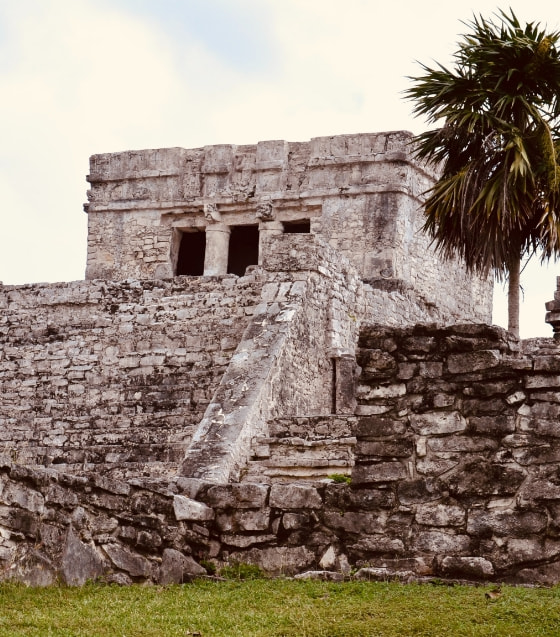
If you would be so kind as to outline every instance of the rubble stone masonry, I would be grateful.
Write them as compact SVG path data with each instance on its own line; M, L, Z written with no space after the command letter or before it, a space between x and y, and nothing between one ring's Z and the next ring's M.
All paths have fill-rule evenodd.
M359 569L355 576L379 579L443 578L551 584L560 581L560 433L558 421L560 359L557 345L548 340L520 344L497 327L465 325L443 328L424 326L397 328L366 326L361 331L358 358L362 370L357 389L359 404L356 415L346 418L358 442L351 484L324 482L292 483L215 483L187 477L112 479L99 473L71 475L50 468L28 467L3 461L0 468L0 554L4 576L40 586L61 579L69 584L81 584L94 577L127 584L133 581L179 582L207 574L204 565L239 561L257 564L268 573L340 579ZM293 420L294 432L302 428L302 418ZM344 431L344 416L337 417L338 429Z
M260 295L260 282L255 275L239 278L232 275L213 278L182 277L165 281L81 282L0 287L0 454L19 464L61 465L62 469L76 471L101 466L118 477L174 471L226 368Z
M184 234L205 233L204 274L226 274L230 233L238 227L259 229L259 264L266 257L268 237L290 231L290 223L307 221L310 233L319 237L352 263L364 282L381 291L397 291L416 298L433 312L432 320L489 322L491 318L492 280L468 275L459 261L445 262L435 254L422 230L421 202L425 192L434 182L434 172L414 159L411 132L396 132L319 137L307 142L266 141L253 145L218 145L195 149L172 148L93 155L90 160L88 200L88 248L86 279L148 279L172 277L176 274L181 240Z
M42 586L60 580L73 586L98 577L111 582L180 582L205 574L209 563L251 562L269 573L341 579L358 570L356 577L443 578L548 583L560 582L560 353L553 339L520 343L491 325L492 281L468 276L460 262L442 262L422 232L421 201L435 174L415 160L409 132L320 137L307 142L267 141L255 145L133 151L92 156L88 200L88 258L85 282L0 286L0 577ZM351 483L334 483L329 476L343 473Z

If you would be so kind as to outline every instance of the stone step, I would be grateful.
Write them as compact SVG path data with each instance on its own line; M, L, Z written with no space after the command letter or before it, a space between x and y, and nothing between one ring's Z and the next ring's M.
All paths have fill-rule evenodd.
M281 438L259 437L253 441L253 451L243 481L283 482L298 481L318 481L325 480L331 474L338 473L349 475L354 464L354 448L356 444L356 437L347 437L334 439L308 440L296 437Z
M153 461L148 463L129 462L113 463L102 463L94 464L90 463L80 464L56 464L50 466L63 473L78 475L82 475L86 472L94 472L99 475L117 480L126 480L134 478L168 478L177 474L180 467L180 462Z
M283 466L279 464L273 466L264 462L249 461L247 468L247 472L242 476L242 482L259 483L263 483L267 484L274 483L299 482L320 482L324 481L331 475L335 474L350 475L352 470L353 463L346 463L333 461L324 463L320 466L317 464L302 462L298 463L288 463Z
M40 446L23 446L16 448L5 447L0 450L0 459L22 465L46 466L68 473L79 474L89 470L118 477L163 476L170 472L175 473L184 457L185 444L177 443L161 445L140 444L123 446L122 444L112 445L90 445L77 449L64 449Z
M276 438L270 437L258 437L253 440L251 459L261 459L277 457L297 457L302 456L320 459L329 459L335 457L353 457L353 450L358 440L354 437L334 438L327 438L320 440L309 440L297 437Z

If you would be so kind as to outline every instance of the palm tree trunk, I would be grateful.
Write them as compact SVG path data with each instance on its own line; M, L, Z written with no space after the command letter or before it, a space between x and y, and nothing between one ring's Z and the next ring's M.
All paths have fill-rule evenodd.
M509 268L508 287L508 330L519 339L519 325L520 303L520 280L521 258L518 251L516 256L512 261Z

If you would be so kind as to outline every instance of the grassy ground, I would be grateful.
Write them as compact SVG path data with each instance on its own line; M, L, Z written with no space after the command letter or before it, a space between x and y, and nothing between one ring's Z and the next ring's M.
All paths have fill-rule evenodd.
M0 584L0 636L50 636L141 637L287 636L325 637L388 636L560 636L560 587L549 589L531 589L504 587L497 599L487 599L485 595L492 587L456 587L355 582L342 584L262 579L250 581L199 582L182 586L158 587L88 585L82 588L55 587L44 589L32 589L10 584Z

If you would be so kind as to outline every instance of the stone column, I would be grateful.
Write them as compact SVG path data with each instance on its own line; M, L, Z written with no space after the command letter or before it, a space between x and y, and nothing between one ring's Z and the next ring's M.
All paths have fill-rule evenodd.
M263 256L266 252L268 248L268 243L269 237L283 233L283 224L278 221L270 220L272 221L261 221L259 224L259 250L258 265L262 265L263 261Z
M206 243L204 267L204 276L210 276L223 275L227 273L227 269L229 249L230 227L225 224L219 223L211 224L206 227Z

